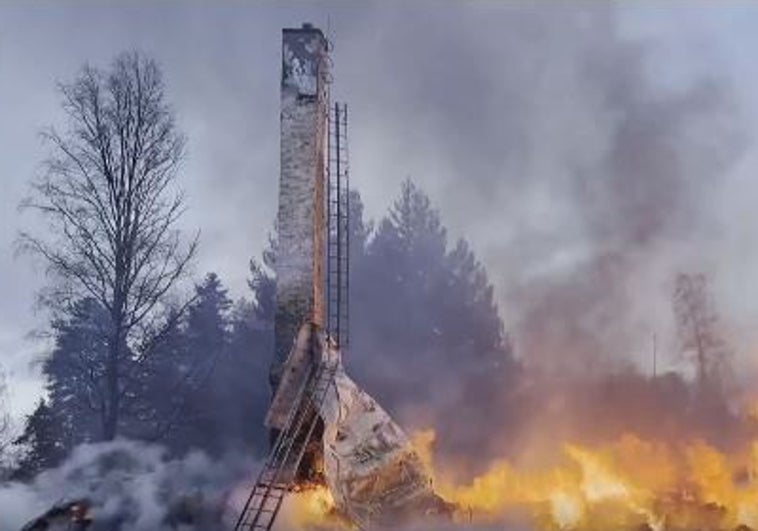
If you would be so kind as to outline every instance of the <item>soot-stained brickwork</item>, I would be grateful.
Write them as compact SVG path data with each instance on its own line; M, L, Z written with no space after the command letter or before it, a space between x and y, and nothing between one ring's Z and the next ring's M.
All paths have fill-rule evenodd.
M271 384L275 390L281 377L281 370L299 328L307 320L322 326L324 321L323 296L323 260L325 231L324 206L325 170L325 151L328 111L328 47L326 39L320 30L304 23L303 28L283 29L281 96L281 163L278 217L278 240L276 260L277 292L275 323L275 353L271 368Z

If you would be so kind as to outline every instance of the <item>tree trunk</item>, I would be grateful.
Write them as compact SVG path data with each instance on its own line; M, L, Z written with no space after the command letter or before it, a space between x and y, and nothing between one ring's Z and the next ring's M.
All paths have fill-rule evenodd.
M122 350L125 346L124 327L125 313L124 315L125 297L119 287L120 268L117 267L116 278L116 284L117 288L114 294L111 316L112 335L109 343L105 377L107 405L103 428L103 440L112 441L118 434L118 424L120 413L120 365Z
M120 326L115 325L112 340L109 345L108 357L106 367L106 387L107 405L105 413L103 429L103 440L110 441L116 437L118 431L119 405L120 399L119 384L119 367L120 351L122 340L120 331Z

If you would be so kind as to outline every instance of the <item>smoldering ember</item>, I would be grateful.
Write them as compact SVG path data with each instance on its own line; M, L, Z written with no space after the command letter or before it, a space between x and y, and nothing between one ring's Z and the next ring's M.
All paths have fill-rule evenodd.
M502 529L510 531L758 531L758 364L754 361L758 255L753 136L758 70L751 57L758 4L436 3L419 0L406 3L24 3L0 3L0 174L8 175L0 234L4 242L0 342L0 530L157 531L383 529Z

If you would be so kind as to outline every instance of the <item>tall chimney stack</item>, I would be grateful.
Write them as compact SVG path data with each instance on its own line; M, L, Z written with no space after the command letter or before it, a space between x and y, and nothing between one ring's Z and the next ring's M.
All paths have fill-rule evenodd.
M282 56L280 137L280 178L278 216L278 241L275 266L277 281L275 324L275 352L270 373L271 388L276 389L281 378L282 368L300 326L307 320L320 326L324 325L323 272L325 227L324 208L325 171L325 152L328 130L328 42L320 30L307 23L300 28L283 29Z

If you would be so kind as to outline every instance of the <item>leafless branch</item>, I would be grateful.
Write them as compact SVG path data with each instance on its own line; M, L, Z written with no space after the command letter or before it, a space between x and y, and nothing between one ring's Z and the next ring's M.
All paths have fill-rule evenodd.
M110 317L108 352L103 375L81 368L93 391L88 404L105 411L104 438L109 439L116 435L120 402L123 397L122 364L126 351L134 352L137 346L149 344L151 339L142 336L146 323L158 318L157 312L166 296L186 272L197 251L198 235L186 244L175 226L185 209L184 197L174 184L184 152L185 137L177 131L172 111L165 102L161 72L155 62L137 53L119 54L108 72L87 65L73 82L60 85L63 109L68 117L68 128L64 133L49 128L42 137L51 149L42 174L33 185L31 195L21 206L36 211L50 223L50 234L43 236L23 232L18 238L18 248L43 258L56 293L65 293L67 298L92 298L106 309Z

